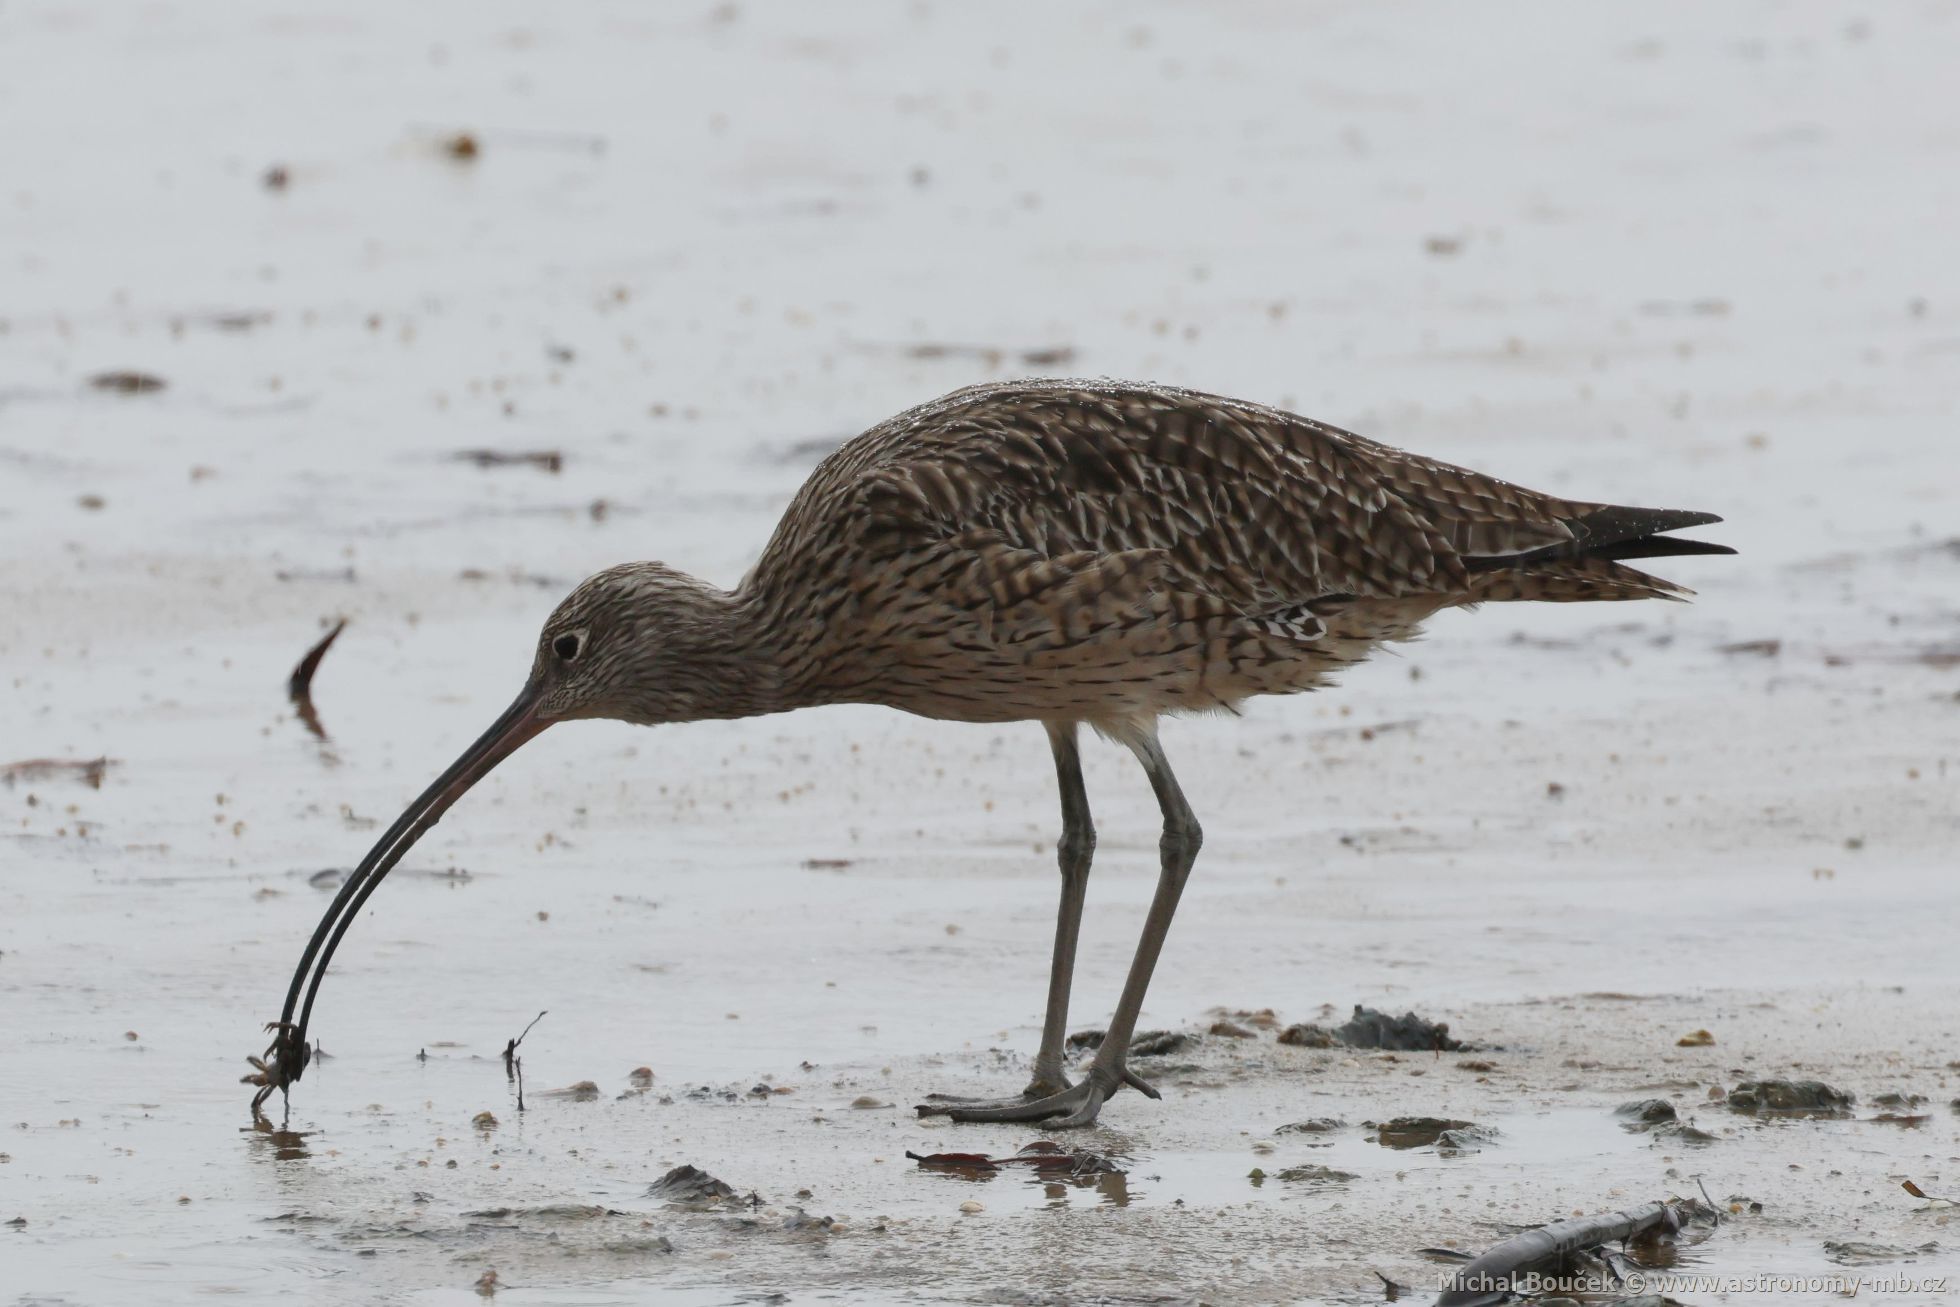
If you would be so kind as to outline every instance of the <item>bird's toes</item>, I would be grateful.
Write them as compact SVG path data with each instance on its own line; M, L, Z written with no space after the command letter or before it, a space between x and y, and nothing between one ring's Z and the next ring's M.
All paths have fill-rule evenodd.
M1077 1088L1066 1076L1037 1073L1019 1095L1012 1098L992 1098L954 1095L935 1092L927 1094L924 1101L915 1105L915 1112L921 1117L952 1114L960 1110L1011 1109L1046 1100L1061 1099ZM1060 1111L1060 1106L1051 1110Z
M1085 1085L1064 1092L1031 1100L1018 1100L986 1105L949 1106L944 1114L954 1121L964 1123L1041 1121L1071 1112L1082 1101Z
M1126 1069L1123 1074L1123 1083L1134 1089L1153 1100L1161 1100L1162 1094L1154 1087Z
M1050 1095L1034 1092L1032 1088L1013 1098L992 1098L932 1093L925 1096L925 1101L915 1104L915 1112L921 1117L952 1114L960 1110L1001 1109L1021 1106Z
M1083 1100L1079 1107L1065 1115L1045 1122L1049 1129L1064 1129L1086 1127L1096 1122L1105 1097L1102 1091L1092 1084L1086 1084L1081 1088L1086 1091L1082 1096Z

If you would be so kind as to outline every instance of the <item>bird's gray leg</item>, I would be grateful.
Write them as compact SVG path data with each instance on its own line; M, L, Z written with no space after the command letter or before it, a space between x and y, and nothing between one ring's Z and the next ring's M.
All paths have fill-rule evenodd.
M1143 765L1163 812L1160 879L1126 983L1105 1038L1083 1081L1069 1090L1024 1104L952 1110L949 1115L960 1121L1046 1120L1056 1129L1093 1123L1103 1102L1126 1083L1156 1095L1128 1071L1127 1054L1140 1010L1181 894L1202 843L1202 832L1152 729L1126 741Z
M1075 724L1047 724L1056 764L1063 822L1057 853L1062 884L1043 1033L1034 1065L1034 1075L1023 1096L1035 1099L1066 1090L1071 1086L1062 1068L1072 979L1088 877L1096 841L1083 778Z
M1057 854L1062 883L1044 1027L1030 1082L1018 1100L974 1100L934 1094L918 1108L921 1115L944 1113L961 1104L973 1107L1005 1106L1049 1097L1072 1087L1064 1071L1064 1051L1071 985L1087 882L1096 840L1081 768L1076 723L1049 723L1047 728L1056 765L1063 823Z

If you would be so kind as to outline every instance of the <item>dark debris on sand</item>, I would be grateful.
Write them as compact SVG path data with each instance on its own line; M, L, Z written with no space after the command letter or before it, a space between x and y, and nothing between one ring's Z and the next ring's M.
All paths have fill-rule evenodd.
M967 1174L988 1174L1012 1166L1025 1166L1040 1174L1064 1173L1073 1176L1105 1174L1124 1174L1126 1169L1112 1158L1084 1150L1072 1150L1052 1141L1039 1140L1029 1143L1009 1157L992 1157L976 1153L946 1153L918 1154L908 1150L905 1155L925 1169Z
M1741 1082L1727 1095L1726 1104L1730 1110L1762 1116L1841 1118L1850 1116L1855 1096L1820 1081L1767 1079Z
M45 758L25 760L0 766L0 782L11 788L19 782L67 778L76 780L94 789L101 789L107 770L119 762L106 756L92 759L57 759Z
M1178 1032L1164 1031L1147 1031L1135 1034L1130 1044L1129 1055L1133 1057L1150 1057L1165 1056L1185 1050L1192 1042L1190 1036ZM1100 1029L1089 1029L1072 1033L1067 1040L1067 1048L1072 1052L1094 1051L1100 1048L1107 1033Z
M1473 1047L1450 1037L1448 1023L1433 1022L1409 1012L1397 1017L1357 1005L1346 1024L1331 1030L1313 1023L1295 1023L1280 1034L1279 1043L1310 1048L1342 1047L1394 1051L1460 1051Z
M673 1168L648 1187L645 1196L689 1207L706 1208L721 1204L738 1196L733 1187L691 1164L683 1164Z

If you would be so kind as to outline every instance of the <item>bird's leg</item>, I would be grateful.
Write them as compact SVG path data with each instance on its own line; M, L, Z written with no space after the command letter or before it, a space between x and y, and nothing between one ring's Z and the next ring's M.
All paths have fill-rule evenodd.
M995 1107L955 1108L947 1114L958 1121L1012 1121L1043 1120L1057 1129L1094 1123L1103 1102L1126 1083L1155 1098L1157 1093L1128 1071L1127 1055L1141 1007L1177 905L1202 842L1202 832L1152 729L1126 741L1143 765L1157 797L1164 820L1160 877L1137 951L1114 1016L1103 1041L1082 1082L1068 1090L1029 1102Z
M1075 724L1047 724L1056 763L1063 821L1057 854L1062 883L1043 1032L1034 1065L1034 1075L1023 1094L1029 1099L1047 1096L1071 1088L1062 1066L1071 987L1087 882L1096 840L1083 779Z
M1062 884L1044 1025L1031 1080L1018 1100L965 1099L934 1093L918 1109L921 1115L946 1113L958 1106L981 1107L1005 1106L1046 1098L1072 1087L1064 1071L1064 1049L1072 977L1088 876L1096 841L1082 773L1075 723L1048 723L1047 728L1056 764L1064 826L1057 850Z

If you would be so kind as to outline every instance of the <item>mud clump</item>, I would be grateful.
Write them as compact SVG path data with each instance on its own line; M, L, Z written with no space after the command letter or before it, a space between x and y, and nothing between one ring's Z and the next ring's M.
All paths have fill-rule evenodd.
M1133 1036L1128 1053L1136 1057L1167 1056L1190 1047L1191 1038L1185 1034L1169 1031L1146 1031ZM1073 1052L1093 1051L1100 1048L1106 1037L1106 1032L1098 1028L1072 1033L1067 1040L1067 1048Z
M1459 1051L1466 1047L1463 1042L1450 1038L1448 1024L1429 1021L1410 1012L1396 1018L1358 1005L1350 1020L1334 1032L1336 1038L1348 1047L1405 1051Z
M1938 1242L1929 1241L1916 1246L1905 1246L1858 1240L1826 1240L1823 1246L1825 1254L1832 1262L1847 1266L1870 1265L1915 1260L1919 1257L1932 1255L1941 1251Z
M1924 1096L1910 1093L1889 1092L1876 1096L1872 1101L1874 1106L1891 1109L1914 1108L1921 1106L1927 1101Z
M1436 1143L1444 1133L1450 1130L1472 1128L1474 1123L1458 1120L1423 1117L1399 1117L1380 1123L1377 1127L1377 1142L1390 1148L1410 1148L1427 1146Z
M544 1222L584 1222L611 1216L620 1216L624 1213L595 1204L549 1204L532 1207L498 1207L465 1211L463 1216L480 1221L515 1221L530 1220Z
M1307 1120L1285 1124L1275 1129L1274 1134L1289 1134L1302 1133L1319 1134L1330 1133L1346 1128L1346 1122L1337 1118L1313 1118Z
M1311 1048L1341 1047L1411 1052L1434 1051L1463 1051L1471 1047L1450 1037L1448 1024L1430 1021L1410 1012L1397 1017L1357 1005L1348 1022L1333 1030L1314 1023L1295 1023L1279 1034L1278 1042L1292 1046Z
M1673 1104L1664 1099L1652 1098L1628 1102L1615 1109L1615 1115L1624 1118L1621 1128L1632 1133L1645 1133L1657 1140L1665 1139L1688 1145L1704 1145L1716 1142L1718 1137L1681 1120Z
M1038 1140L1026 1145L1010 1157L995 1157L974 1153L947 1153L919 1154L908 1150L904 1155L924 1169L959 1174L970 1177L987 1175L1011 1166L1025 1166L1042 1175L1065 1174L1071 1177L1126 1174L1126 1168L1113 1158L1084 1150L1070 1150L1052 1141Z
M600 1091L595 1081L586 1080L562 1088L538 1092L536 1096L542 1098L582 1102L596 1101L600 1096Z
M1673 1105L1665 1099L1651 1098L1626 1103L1615 1109L1615 1115L1626 1119L1623 1123L1623 1128L1635 1132L1649 1131L1661 1125L1678 1121L1678 1115Z
M1319 1165L1305 1165L1282 1169L1273 1177L1283 1182L1322 1185L1340 1184L1358 1178L1355 1174Z
M1295 1023L1282 1031L1278 1037L1278 1042L1283 1045L1319 1049L1336 1047L1334 1033L1319 1025L1310 1023Z
M1191 1043L1190 1037L1177 1032L1151 1031L1138 1036L1131 1042L1130 1055L1140 1057L1156 1057L1167 1056L1187 1049Z
M684 1206L707 1209L737 1196L733 1187L692 1165L684 1164L672 1169L648 1187L645 1196Z
M1727 1106L1733 1111L1763 1115L1781 1115L1826 1118L1848 1117L1856 1096L1819 1081L1762 1080L1741 1082L1727 1096Z
M1399 1117L1376 1125L1376 1142L1387 1148L1410 1149L1434 1145L1442 1152L1473 1151L1492 1137L1491 1130L1468 1121L1425 1117Z

